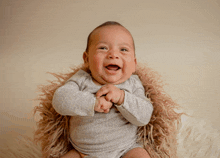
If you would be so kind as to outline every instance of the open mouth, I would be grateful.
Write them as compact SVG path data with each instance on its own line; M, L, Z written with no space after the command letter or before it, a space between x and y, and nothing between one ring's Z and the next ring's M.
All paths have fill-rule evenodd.
M111 64L109 65L108 65L105 67L109 70L116 71L122 68L119 67L121 66Z

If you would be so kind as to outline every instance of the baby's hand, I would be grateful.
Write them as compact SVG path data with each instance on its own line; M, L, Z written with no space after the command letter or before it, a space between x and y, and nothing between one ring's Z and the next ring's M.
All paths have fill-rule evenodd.
M125 95L123 90L121 90L115 86L111 84L108 84L106 85L101 88L100 89L96 94L97 99L98 98L104 95L105 95L106 102L107 101L109 101L114 103L118 105L121 105L124 101L124 95Z
M113 104L112 102L108 101L107 102L104 96L103 96L101 97L100 97L96 99L96 103L94 109L95 111L100 112L108 113Z

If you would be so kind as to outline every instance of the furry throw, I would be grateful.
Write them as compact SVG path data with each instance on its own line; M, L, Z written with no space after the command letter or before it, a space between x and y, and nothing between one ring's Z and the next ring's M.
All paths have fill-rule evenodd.
M178 126L180 121L181 113L177 113L175 110L179 108L179 105L171 99L171 97L164 91L162 82L159 75L149 67L142 65L138 65L135 74L138 75L145 89L146 98L147 96L153 105L154 109L150 122L146 126L140 127L137 134L139 139L137 139L143 143L145 148L148 152L152 158L177 158L177 140ZM35 140L41 144L43 158L58 157L66 153L73 148L71 144L68 140L69 136L69 124L70 116L63 116L57 113L52 106L52 101L53 95L57 88L61 86L74 74L80 69L84 69L85 71L89 72L88 68L87 68L82 65L71 70L73 71L68 73L63 74L59 74L51 73L58 79L50 82L48 85L42 85L40 88L42 93L39 97L40 105L35 108L35 113L39 112L42 118L37 124L38 128L35 133Z

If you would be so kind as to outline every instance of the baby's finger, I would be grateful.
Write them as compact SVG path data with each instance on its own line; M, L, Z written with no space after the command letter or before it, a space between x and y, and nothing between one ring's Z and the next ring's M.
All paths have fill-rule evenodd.
M94 107L94 110L97 112L104 112L104 110L100 107L102 106L98 105Z
M106 101L110 101L109 102L113 100L113 94L114 96L113 92L109 92L105 97Z
M113 103L111 102L106 102L106 104L105 104L101 107L103 110L110 109L112 107Z
M99 112L100 112L100 113L105 111L102 109L97 109L94 111Z
M109 92L105 97L106 101L110 101L114 103L117 103L120 98L120 94L118 94L114 92Z
M103 111L105 112L103 113L107 113L111 110L107 109Z
M104 87L100 88L96 94L97 99L98 98L105 95L109 92L109 90L106 86L102 86Z

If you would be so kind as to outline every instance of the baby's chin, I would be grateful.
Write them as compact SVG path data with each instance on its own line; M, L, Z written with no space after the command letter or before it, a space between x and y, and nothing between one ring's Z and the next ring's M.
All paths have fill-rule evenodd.
M126 81L129 77L125 78L126 77L121 78L117 79L119 78L110 77L108 78L101 78L98 80L97 80L100 84L104 85L107 84L111 84L115 85L120 84Z

